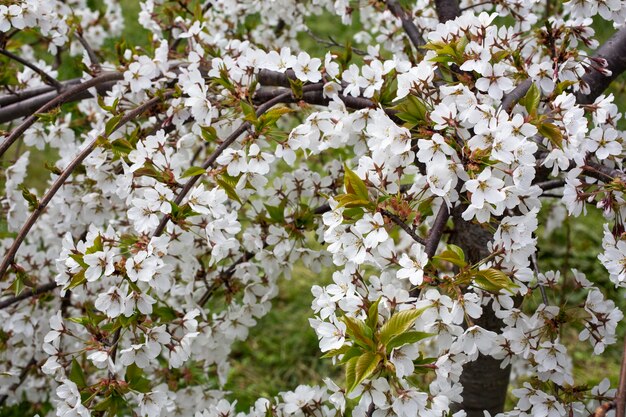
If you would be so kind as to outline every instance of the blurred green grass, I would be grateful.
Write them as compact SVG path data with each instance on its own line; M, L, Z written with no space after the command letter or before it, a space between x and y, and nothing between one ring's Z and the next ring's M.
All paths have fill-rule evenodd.
M331 282L331 272L327 270L317 274L298 264L293 271L293 277L289 280L281 278L279 283L280 291L273 303L271 311L252 328L246 341L236 343L233 348L231 375L226 389L232 392L231 399L238 399L237 408L242 411L247 410L260 397L272 398L280 392L292 390L302 383L323 385L323 377L338 378L342 373L341 369L332 365L330 359L321 359L316 334L309 324L308 319L314 316L310 306L312 301L311 286L315 284L326 285Z

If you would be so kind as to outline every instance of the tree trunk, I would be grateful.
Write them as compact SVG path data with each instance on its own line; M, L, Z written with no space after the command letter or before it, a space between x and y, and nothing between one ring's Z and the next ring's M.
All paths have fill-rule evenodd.
M483 410L487 410L492 416L503 411L510 375L510 366L500 369L501 361L480 354L478 359L464 366L460 381L463 387L463 401L455 411L462 409L466 411L468 417L484 417ZM477 224L464 221L460 215L467 206L462 206L454 210L453 215L454 232L450 242L462 248L469 262L474 263L489 255L487 245L493 235L486 229ZM481 318L474 321L476 325L488 330L499 332L503 326L502 321L496 317L491 305L483 307L483 314Z

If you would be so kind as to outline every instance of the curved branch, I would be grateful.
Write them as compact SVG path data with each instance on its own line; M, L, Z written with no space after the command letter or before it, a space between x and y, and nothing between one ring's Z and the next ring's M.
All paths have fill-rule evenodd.
M5 107L18 102L34 97L42 95L46 93L55 92L56 88L49 86L42 86L25 89L17 92L7 94L0 96L0 124L21 116L15 117L7 120L3 120L5 112ZM63 90L72 85L80 84L81 80L79 77L61 82ZM39 107L49 100L46 101L42 102Z
M626 70L626 26L618 31L598 49L590 59L595 60L602 59L606 60L607 65L606 69L611 70L611 75L607 75L592 66L582 78L582 82L588 85L590 90L588 94L577 93L577 102L580 104L589 104L594 102L596 98L602 94L616 78Z
M0 279L3 277L12 263L19 248L32 227L44 211L48 204L57 192L64 184L67 179L78 165L97 147L97 143L101 140L101 137L97 137L84 148L70 163L63 171L48 190L19 232L0 265ZM121 127L161 101L171 96L174 92L168 92L162 97L156 97L126 113L112 130L106 137L117 130Z
M437 249L439 243L443 234L444 229L447 222L450 216L450 211L447 206L445 202L443 202L437 214L433 225L426 240L425 251L429 259L433 257Z
M13 104L0 109L0 123L5 123L19 118L37 113L39 108L55 98L60 94L53 89L37 94L37 91L33 91L27 90L29 95L17 95L17 99L12 100ZM89 91L84 90L65 100L64 103L87 99L95 97ZM103 94L112 89L117 83L117 81L108 81L97 85L96 87L98 94ZM9 102L13 96L10 95L1 97L0 99L5 98ZM80 84L80 82L67 83L68 86Z
M39 295L53 290L59 286L55 282L49 282L49 283L41 285L32 289L28 289L21 292L19 295L5 299L0 301L0 310L5 308L13 304L31 297Z
M4 154L13 143L32 125L37 121L37 113L44 113L72 98L74 96L86 91L90 88L96 86L105 82L119 80L123 79L123 74L116 72L108 72L93 78L73 87L58 95L41 107L33 114L27 118L15 129L14 129L0 146L0 157Z
M522 82L516 86L513 90L504 96L499 107L503 109L509 114L513 108L518 101L524 97L532 85L532 81L529 77Z
M31 69L41 77L45 83L55 87L57 90L61 90L63 88L63 84L61 83L49 74L37 66L22 58L4 49L0 49L0 54L4 55L9 58Z
M409 227L402 219L393 213L383 209L379 212L390 219L405 231L414 241L419 243L426 246L426 241L418 235L416 234L414 230Z

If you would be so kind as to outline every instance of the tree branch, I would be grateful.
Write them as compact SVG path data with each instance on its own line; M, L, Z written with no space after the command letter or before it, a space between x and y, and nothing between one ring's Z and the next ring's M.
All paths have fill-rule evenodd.
M13 143L32 125L37 121L37 113L44 113L61 104L67 101L76 95L86 91L90 88L96 86L105 82L119 80L123 79L123 74L116 72L108 72L95 77L80 84L72 87L66 91L58 95L53 99L49 101L28 117L15 129L10 134L0 146L0 157L4 154Z
M16 253L32 227L44 211L48 204L74 170L96 147L102 137L97 137L84 148L70 163L63 171L48 190L19 232L0 265L0 278L1 280L14 260ZM156 97L143 104L138 106L132 110L128 111L106 137L117 130L121 127L161 101L163 97ZM163 98L169 98L174 92L166 92Z
M224 140L204 162L201 167L205 170L212 166L220 155L244 132L251 127L251 123L246 121L239 126L226 140ZM292 96L292 92L288 91L259 106L256 111L257 118L258 117L277 104L283 102ZM175 204L180 204L188 193L189 193L202 174L191 177L186 183L181 191L175 199ZM160 236L163 232L170 218L171 217L167 215L162 218L153 235L154 236Z
M426 240L425 251L429 259L433 257L437 249L439 243L443 234L444 229L447 222L450 216L450 211L444 201L441 206L437 214L433 225Z
M37 92L35 89L31 90L26 90L23 95L19 94L15 96L9 95L0 97L0 99L4 99L8 102L14 103L0 109L0 123L5 123L22 117L31 115L38 112L38 109L50 101L57 97L59 93L52 89L45 91L42 88L41 93L37 94ZM64 103L93 98L93 96L90 92L85 90L80 92L65 100ZM112 89L117 83L117 81L108 81L97 85L96 88L99 94L103 94ZM70 86L80 84L80 79L79 82L75 82L64 84Z
M0 96L0 124L14 119L3 120L4 107L33 97L56 91L55 87L47 86L42 86L25 89L21 91ZM80 78L73 79L61 82L63 90L72 85L80 84L81 80ZM49 100L41 103L39 107ZM15 118L23 116L23 115L15 117Z
M423 245L426 245L426 241L415 233L415 231L408 226L402 219L396 215L384 209L380 209L381 214L382 214L389 218L400 227L415 241Z
M453 20L461 14L458 0L435 0L435 6L440 22L443 23L449 20Z
M57 90L61 90L64 86L60 82L43 70L37 66L22 58L4 49L0 49L0 54L4 55L9 58L31 69L41 77L45 83L55 87Z
M518 101L525 96L528 91L532 85L532 81L529 77L522 82L516 86L513 90L504 96L499 107L504 110L509 114L513 108Z
M607 65L607 69L611 71L611 75L606 75L594 68L589 68L587 73L582 77L582 81L589 86L590 90L588 94L577 93L577 102L580 104L590 104L608 88L612 81L626 70L626 27L622 27L608 40L602 45L598 49L591 58L592 60L600 58L606 60Z
M19 295L8 298L0 301L0 310L5 308L13 304L31 297L39 295L56 289L58 285L54 282L50 282L40 286L22 291Z
M387 8L391 11L393 15L400 19L404 30L409 38L412 44L419 50L425 43L420 32L417 27L414 23L413 20L400 4L397 0L387 0Z

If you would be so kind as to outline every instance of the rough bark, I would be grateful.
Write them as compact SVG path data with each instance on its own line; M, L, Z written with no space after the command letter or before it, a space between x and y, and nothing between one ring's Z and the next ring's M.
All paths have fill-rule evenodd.
M503 411L510 374L510 366L500 369L501 361L487 356L479 355L477 360L466 365L463 370L460 381L464 388L463 395L463 402L456 408L465 410L468 417L484 417L483 410L487 410L493 415ZM492 238L491 232L477 224L464 221L461 217L461 213L468 207L460 206L455 209L452 217L454 228L454 232L449 242L462 248L467 258L472 264L490 255L486 245ZM483 315L480 319L475 320L475 324L485 329L500 333L503 324L495 315L490 305L483 308Z
M439 21L443 23L449 20L452 20L459 16L461 13L458 0L435 0L435 7L438 15Z
M590 90L589 94L577 94L577 100L579 104L589 104L594 102L596 98L604 92L614 80L626 70L626 26L618 31L597 50L591 59L598 58L605 59L607 63L607 69L611 71L611 75L606 75L597 70L592 68L583 76L582 80L589 86Z

